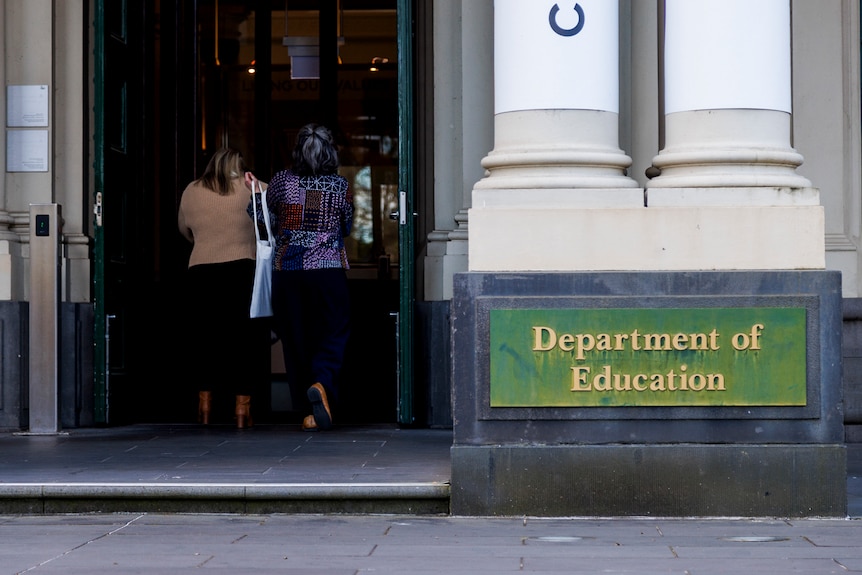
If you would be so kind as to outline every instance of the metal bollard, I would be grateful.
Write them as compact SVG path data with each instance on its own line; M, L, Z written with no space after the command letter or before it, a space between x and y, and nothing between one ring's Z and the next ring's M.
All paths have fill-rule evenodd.
M61 210L59 204L30 204L30 282L29 315L29 434L56 434L60 433L58 376L61 284L60 261Z

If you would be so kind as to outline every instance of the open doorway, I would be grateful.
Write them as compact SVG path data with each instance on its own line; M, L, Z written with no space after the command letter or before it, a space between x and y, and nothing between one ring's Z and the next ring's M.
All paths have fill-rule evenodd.
M199 0L192 2L160 0L133 13L113 10L115 3L105 2L106 18L124 33L107 33L117 44L106 68L106 123L126 130L118 140L144 144L140 147L107 145L105 160L104 276L105 306L103 319L108 330L104 395L107 423L195 420L195 408L177 400L193 382L185 381L170 364L183 361L184 342L195 333L181 326L182 313L176 295L182 284L189 249L176 230L176 208L185 185L200 174L212 154L222 145L240 150L255 173L264 180L287 165L297 129L311 121L330 126L340 145L341 173L351 182L356 208L353 233L347 242L352 306L352 333L343 375L341 423L396 423L398 404L398 344L396 315L399 309L399 222L389 216L399 208L399 93L397 0L256 0ZM280 352L277 342L273 349L272 393L255 421L292 422L302 418L293 408L295 392L279 378ZM107 104L113 92L117 94L114 108ZM126 118L116 125L107 115Z

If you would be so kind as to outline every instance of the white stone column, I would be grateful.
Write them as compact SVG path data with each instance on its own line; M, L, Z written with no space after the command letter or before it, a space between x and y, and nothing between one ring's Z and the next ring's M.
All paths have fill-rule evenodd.
M477 184L476 189L523 188L589 188L630 187L637 184L623 174L632 161L618 148L619 72L619 11L617 3L604 0L561 1L554 4L519 0L494 0L495 147L481 163L489 172L488 178Z
M469 270L576 269L593 259L587 245L577 237L585 230L580 224L587 208L643 206L643 194L636 181L625 174L632 161L619 147L619 4L605 0L542 2L518 0L494 0L494 148L481 162L488 175L474 186L470 212Z
M662 173L648 182L646 193L649 218L667 236L651 249L662 256L644 265L670 269L823 269L825 265L825 221L818 190L795 170L804 160L791 146L792 118L792 80L790 0L666 0L664 59L665 145L652 162Z
M434 100L434 229L427 236L426 256L424 262L424 294L427 301L452 299L454 274L468 270L468 212L473 184L484 176L481 160L493 146L493 92L489 87L493 85L493 68L488 55L493 53L493 0L435 0L433 8L434 54L433 78Z
M0 0L0 32L0 46L5 46L0 57L0 85L5 87L7 82L6 77L6 62L5 51L6 37L5 28L9 19L6 13L6 0ZM5 137L0 140L0 174L5 175L0 180L0 210L5 203L5 183L6 161L6 139ZM0 93L0 115L3 119L3 127L5 128L7 122L6 115L7 104L6 99L6 91L4 88Z
M6 54L5 48L0 55L0 115L3 119L2 124L4 128L3 136L0 140L0 243L5 247L6 242L15 242L19 239L17 235L10 231L13 219L7 210L7 181L6 170L7 146L6 130L7 92L6 87L9 82L7 77ZM12 269L11 259L7 256L8 250L0 247L0 278L0 299L5 300L11 299L11 290L10 286ZM10 17L7 13L6 0L0 0L0 46L5 47L7 40L6 27L11 25Z
M789 0L666 0L664 66L665 106L665 147L652 162L662 173L647 185L651 188L674 187L771 187L808 188L812 184L794 171L804 160L791 146L791 49Z
M791 146L789 0L667 0L666 13L665 146L652 161L663 173L640 189L623 173L629 159L617 150L616 100L612 96L617 84L617 2L571 2L552 15L564 30L584 26L572 37L545 35L536 12L546 3L497 0L495 19L495 149L482 161L489 174L474 186L470 214L469 270L479 271L637 271L821 269L825 268L824 215L817 189L794 171L803 159ZM565 42L584 34L596 19L599 35L583 45ZM571 11L578 17L564 23L558 19Z
M55 0L54 13L54 102L55 112L52 116L54 129L54 155L52 160L55 201L62 205L64 254L64 301L89 302L91 281L90 275L89 242L85 227L92 211L84 206L91 206L92 201L87 201L91 191L81 184L85 181L84 171L89 150L80 145L81 134L86 132L85 126L86 116L74 112L84 108L83 93L78 87L85 76L84 60L79 55L84 52L86 24L84 20L86 0Z
M46 85L52 90L53 40L52 16L54 0L1 0L0 7L1 44L0 57L4 60L0 72L3 78L4 104L0 113L4 119L4 148L8 132L5 101L7 86ZM5 165L2 174L4 181L0 189L0 300L23 301L27 299L29 246L25 241L29 236L29 204L34 203L47 203L53 200L51 172L9 172ZM52 148L50 128L53 124L53 102L49 100L49 171L53 163L50 153Z

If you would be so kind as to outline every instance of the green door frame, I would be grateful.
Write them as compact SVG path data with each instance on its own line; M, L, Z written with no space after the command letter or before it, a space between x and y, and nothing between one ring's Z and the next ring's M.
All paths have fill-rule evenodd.
M397 325L398 365L398 400L397 419L400 424L409 425L415 423L414 404L413 318L415 295L415 253L414 236L415 232L413 160L414 155L413 90L413 0L397 0L399 142L399 311Z
M94 422L99 425L107 423L107 353L106 334L107 324L105 300L104 263L105 249L101 213L104 185L104 150L105 144L104 119L105 53L104 35L105 31L104 0L94 0L94 132L94 202L95 210L93 226L94 241L93 260L94 346Z

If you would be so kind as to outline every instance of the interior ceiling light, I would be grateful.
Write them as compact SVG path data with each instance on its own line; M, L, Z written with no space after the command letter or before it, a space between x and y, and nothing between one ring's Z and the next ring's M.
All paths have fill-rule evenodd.
M384 57L373 57L372 60L371 65L369 69L372 72L378 72L380 69L380 65L389 63L389 59Z

